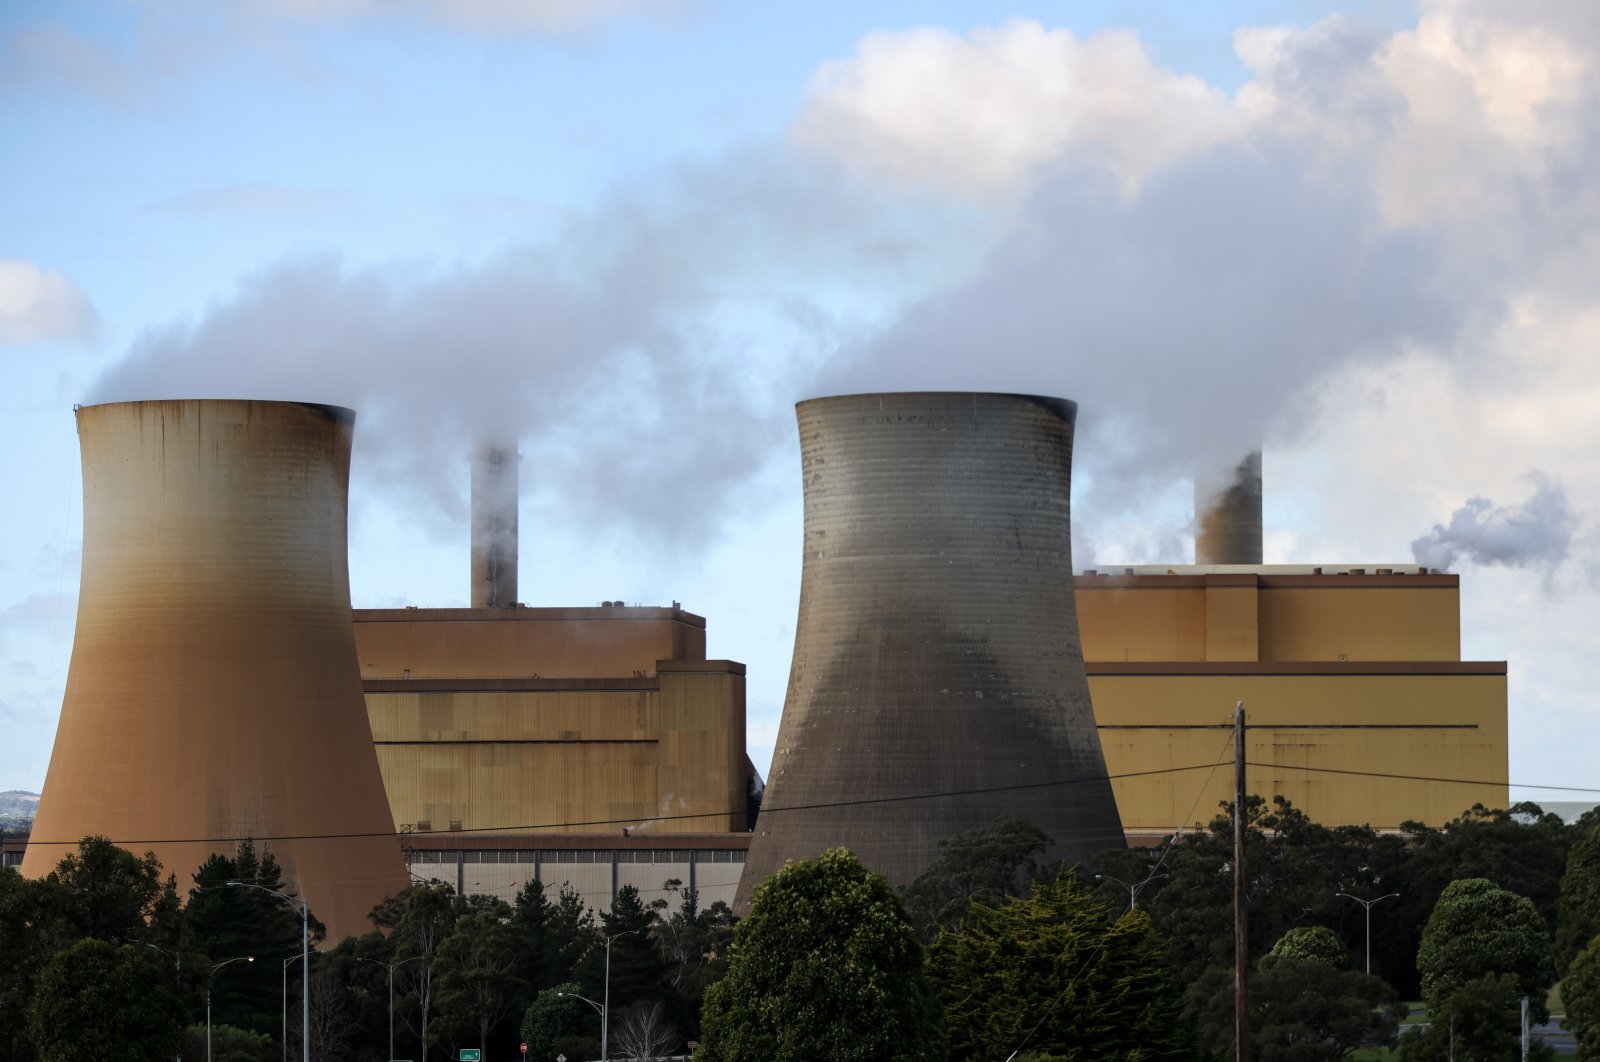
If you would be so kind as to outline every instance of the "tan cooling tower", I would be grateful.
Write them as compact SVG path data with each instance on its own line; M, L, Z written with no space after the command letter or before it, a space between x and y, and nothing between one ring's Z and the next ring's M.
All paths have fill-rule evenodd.
M118 403L83 407L77 413L84 478L83 562L76 635L56 743L22 871L31 876L45 875L83 835L100 834L138 853L152 849L185 891L195 870L212 852L231 854L245 836L271 851L334 939L367 931L369 908L408 882L372 744L355 649L347 563L347 486L354 414L343 408L282 402L192 400Z
M1195 563L1201 565L1260 565L1263 560L1262 483L1261 451L1257 450L1246 456L1223 483L1197 476L1195 487L1196 534L1195 539Z
M1070 552L1069 493L1075 404L1059 399L1007 394L893 393L820 398L797 405L805 499L803 574L793 662L772 768L735 906L747 906L752 889L786 863L844 845L898 887L909 884L940 855L939 842L961 832L990 827L1001 816L1029 819L1053 839L1048 858L1079 860L1125 843L1090 703L1077 622Z

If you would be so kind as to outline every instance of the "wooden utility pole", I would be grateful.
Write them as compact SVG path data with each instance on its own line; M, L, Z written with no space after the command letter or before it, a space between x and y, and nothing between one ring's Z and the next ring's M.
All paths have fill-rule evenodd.
M1234 882L1235 985L1236 1005L1235 1024L1236 1062L1250 1062L1251 1056L1249 1021L1248 982L1249 958L1247 938L1247 913L1245 865L1246 803L1245 714L1242 701L1236 703L1235 726L1235 798L1233 808L1234 856L1233 860Z

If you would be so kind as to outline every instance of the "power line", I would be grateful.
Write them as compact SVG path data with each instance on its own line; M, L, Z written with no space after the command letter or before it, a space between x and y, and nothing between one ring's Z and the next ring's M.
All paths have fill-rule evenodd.
M1042 789L1215 769L1215 762L1175 767L1084 776L1077 778L1001 786L979 787L881 797L860 798L761 808L758 814L766 815L861 806L907 803L988 794ZM1249 766L1273 770L1290 770L1440 784L1487 786L1546 790L1600 795L1600 788L1524 783L1493 779L1470 779L1307 766L1299 764L1247 761ZM484 827L458 832L463 839L483 834L573 830L605 826L630 826L696 819L728 818L748 814L745 808L735 810L698 812L669 815ZM253 835L152 839L111 839L114 844L128 845L237 843L243 841L308 841L421 836L434 837L455 835L457 831L419 834L408 831L369 831L340 833ZM76 846L81 839L64 840L30 839L29 845ZM656 835L666 843L674 835Z
M1307 772L1358 776L1398 780L1467 785L1496 786L1593 794L1600 794L1600 788L1514 782L1499 780L1467 779L1390 773L1321 767L1294 764L1247 761L1247 765L1277 770L1295 770Z
M581 827L618 826L709 818L722 818L746 815L747 809L710 811L660 816L640 816L612 819L486 827L470 830L428 833L373 831L341 833L259 835L152 839L111 839L114 844L129 845L241 842L247 840L262 842L298 840L346 840L387 837L450 836L458 833L463 836L497 833L568 830ZM1214 765L1208 763L1129 772L1098 774L1052 781L960 789L882 797L874 797L759 808L760 815L860 806L903 803L996 793L1026 791L1211 769ZM29 844L77 846L79 840L32 840ZM670 840L673 835L657 835L664 841Z

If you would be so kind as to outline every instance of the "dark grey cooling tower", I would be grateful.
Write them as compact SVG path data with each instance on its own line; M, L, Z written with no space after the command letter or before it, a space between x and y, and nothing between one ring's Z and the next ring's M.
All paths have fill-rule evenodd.
M898 886L909 883L938 856L939 841L1009 816L1029 819L1055 840L1050 858L1078 859L1125 843L1092 714L1076 616L1069 538L1069 490L1075 403L1058 399L1006 394L898 393L817 398L798 404L805 498L803 575L793 665L769 782L735 905L744 910L753 887L791 860L843 845Z

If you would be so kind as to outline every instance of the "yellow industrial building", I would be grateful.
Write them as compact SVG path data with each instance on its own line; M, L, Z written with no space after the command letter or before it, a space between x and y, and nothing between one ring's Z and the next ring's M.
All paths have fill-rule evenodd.
M1250 792L1283 796L1318 822L1395 829L1408 819L1439 826L1475 803L1505 807L1508 775L1506 663L1461 661L1459 577L1412 567L1208 566L1140 566L1111 572L1086 571L1076 579L1076 598L1086 667L1100 736L1125 830L1135 844L1203 823L1233 794L1231 714L1240 700L1246 708ZM1219 769L1171 770L1219 763Z
M745 753L745 678L742 664L706 658L706 620L673 607L528 608L516 602L515 463L487 447L474 474L472 608L356 610L355 639L378 762L412 871L507 897L530 878L573 886L595 907L605 907L629 883L653 899L669 877L699 889L704 903L731 899L750 841L750 810L760 779ZM1216 497L1197 495L1197 565L1086 571L1075 578L1075 605L1094 714L1122 823L1130 843L1147 843L1208 821L1232 792L1232 713L1242 700L1248 716L1249 789L1270 798L1281 793L1318 822L1395 829L1410 819L1439 826L1475 803L1506 805L1508 769L1506 664L1461 661L1459 577L1414 567L1262 566L1260 460L1254 453L1239 465L1233 485Z
M378 761L413 872L449 881L465 891L510 895L531 877L577 889L591 905L605 908L623 884L655 899L669 877L700 890L704 902L731 898L743 862L753 770L745 751L745 669L741 663L705 659L706 622L679 607L634 607L610 602L594 608L367 609L355 611L356 645Z
M653 896L667 877L696 885L706 902L731 896L748 843L747 801L757 773L745 754L745 668L734 662L705 659L706 621L682 608L603 607L356 610L356 642L379 765L414 871L471 889L508 895L530 877L572 885L600 907L625 883ZM1245 703L1251 792L1285 796L1318 822L1395 829L1408 819L1439 826L1475 803L1505 806L1508 774L1506 664L1461 661L1459 577L1411 568L1210 565L1141 567L1079 574L1075 593L1093 710L1128 840L1145 843L1207 821L1232 793L1232 708Z

